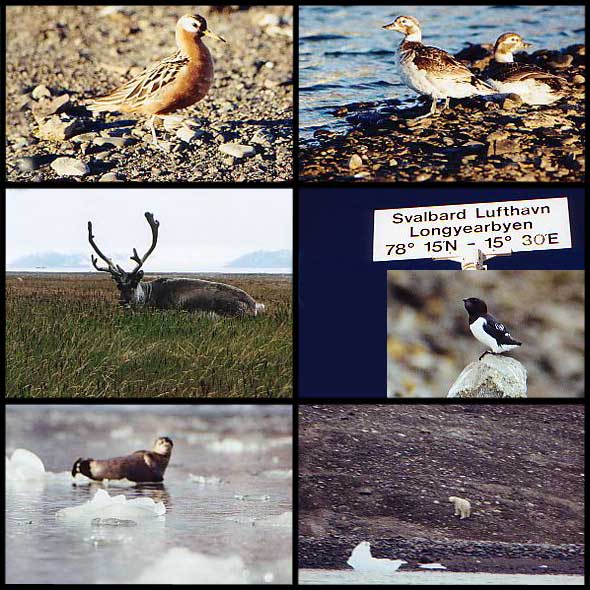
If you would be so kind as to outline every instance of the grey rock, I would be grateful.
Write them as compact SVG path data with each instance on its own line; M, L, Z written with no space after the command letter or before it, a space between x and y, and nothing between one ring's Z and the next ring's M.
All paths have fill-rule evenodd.
M184 142L188 143L199 138L200 134L198 130L191 129L187 127L183 126L176 131L176 136Z
M234 157L240 159L246 157L250 157L256 154L255 148L251 146L234 143L225 143L220 145L218 149L223 153Z
M119 148L121 148L134 143L134 139L127 137L97 137L93 139L93 144L100 146L109 146Z
M36 100L39 100L43 98L47 98L51 97L51 93L47 86L43 85L39 85L35 87L31 93L32 98Z
M110 172L105 174L100 177L99 182L123 182L123 179L119 178L116 173L112 172Z
M39 130L39 134L41 138L56 141L61 141L66 140L72 137L82 130L84 127L83 123L77 119L62 118L58 115L54 115L40 125Z
M55 160L51 163L51 167L59 176L86 176L90 171L89 167L83 162L74 158L60 157Z
M513 358L488 354L479 361L470 363L461 373L449 391L447 397L452 398L527 398L527 373L522 364Z

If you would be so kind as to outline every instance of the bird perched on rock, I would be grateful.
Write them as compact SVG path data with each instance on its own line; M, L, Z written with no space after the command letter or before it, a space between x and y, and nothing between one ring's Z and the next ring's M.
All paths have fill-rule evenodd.
M155 144L157 144L155 125L156 118L165 118L178 110L189 106L201 100L208 93L213 81L213 60L209 50L203 41L204 35L225 43L225 40L208 29L206 20L202 16L186 14L178 20L176 27L176 41L178 49L174 54L149 67L136 77L121 86L108 95L91 100L86 106L94 112L107 111L132 112L151 115L150 126Z
M72 470L73 478L79 473L89 478L97 481L126 479L135 482L161 482L170 459L173 443L169 437L159 437L155 442L151 451L141 450L125 456L101 460L79 458L74 464Z
M521 345L522 343L514 339L509 332L506 327L487 312L487 305L483 300L472 297L463 300L465 308L469 315L469 324L470 330L477 340L487 346L490 350L483 353L479 358L479 360L489 353L497 354L509 351Z
M421 26L417 19L411 16L399 16L391 23L383 26L384 29L397 31L403 34L404 38L399 47L397 57L402 79L411 88L422 95L430 96L433 100L429 112L416 118L421 119L435 114L437 101L441 98L445 100L443 111L449 106L450 98L463 98L478 95L488 95L497 93L495 89L480 79L463 64L445 51L435 47L425 46L422 42Z
M533 105L549 105L563 98L567 93L567 81L563 78L544 71L540 68L529 64L515 63L513 53L523 50L531 45L523 40L518 33L509 32L501 35L496 41L494 48L494 59L482 74L483 78L500 93L511 93L518 94L525 103Z

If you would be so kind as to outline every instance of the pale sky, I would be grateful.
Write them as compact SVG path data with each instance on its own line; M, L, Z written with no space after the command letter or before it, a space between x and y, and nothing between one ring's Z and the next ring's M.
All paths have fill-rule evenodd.
M141 256L151 245L151 231L143 212L150 211L160 223L158 246L145 264L145 272L180 271L223 265L244 254L254 251L292 249L292 191L288 189L107 189L74 188L70 189L8 189L6 203L6 260L8 265L21 256L44 252L57 252L67 254L87 254L88 270L92 269L90 261L91 248L87 238L87 221L92 221L95 240L101 251L126 269L134 264L129 260L134 246Z

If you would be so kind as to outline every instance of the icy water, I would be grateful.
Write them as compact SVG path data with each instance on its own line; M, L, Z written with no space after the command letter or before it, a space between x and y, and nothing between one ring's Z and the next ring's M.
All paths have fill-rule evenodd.
M401 82L395 63L395 53L402 37L394 31L385 31L381 27L402 14L416 16L422 25L424 42L455 53L468 43L493 43L500 34L512 30L517 32L534 45L531 49L559 49L575 43L584 43L584 8L580 6L515 6L491 5L484 6L300 6L299 70L300 74L300 137L308 140L317 129L341 130L346 124L342 118L335 118L331 114L336 107L354 102L373 101L396 98L408 101L408 105L415 102L416 94Z
M175 443L163 485L123 487L110 484L107 489L110 495L123 494L129 499L146 496L166 505L164 519L138 523L132 527L99 527L56 519L56 511L88 502L101 484L73 486L71 476L51 477L37 481L6 482L6 583L54 584L133 583L148 569L155 578L198 584L199 571L222 577L224 573L214 559L233 556L243 561L247 583L289 583L292 578L292 470L292 432L291 407L285 406L142 405L138 406L8 406L6 412L6 455L18 448L29 449L42 459L48 472L68 472L78 456L100 458L120 455L151 447L154 438L168 435ZM172 548L184 548L203 555L187 564L183 559L158 563ZM188 474L209 479L207 484L194 483Z
M543 574L537 575L440 572L403 572L399 571L393 574L384 574L357 572L350 570L325 570L305 569L299 571L299 582L306 585L335 584L357 585L362 584L413 585L584 585L584 576Z

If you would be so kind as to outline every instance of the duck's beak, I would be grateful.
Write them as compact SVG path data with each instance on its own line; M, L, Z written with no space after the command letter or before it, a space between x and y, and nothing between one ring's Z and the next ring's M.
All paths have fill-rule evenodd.
M211 30L207 29L206 29L203 34L216 40L226 43L225 39L224 39L220 36L212 32Z
M523 39L521 46L522 45L523 48L528 48L532 46L533 44L529 42L525 42Z
M382 28L388 30L398 30L395 21L393 22L383 26Z

